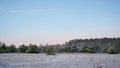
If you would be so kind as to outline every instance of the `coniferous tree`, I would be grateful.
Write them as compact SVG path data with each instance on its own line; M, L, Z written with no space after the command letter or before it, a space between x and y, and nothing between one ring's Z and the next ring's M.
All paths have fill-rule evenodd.
M19 47L19 52L22 53L26 53L28 49L28 46L25 46L24 44L20 46Z
M17 49L15 45L13 44L11 44L8 48L10 53L16 53L17 51Z

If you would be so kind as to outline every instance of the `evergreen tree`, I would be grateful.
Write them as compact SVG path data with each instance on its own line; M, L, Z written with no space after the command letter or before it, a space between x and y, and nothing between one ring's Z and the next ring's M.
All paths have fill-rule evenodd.
M26 53L28 49L28 47L23 44L24 45L19 46L19 52L24 53Z

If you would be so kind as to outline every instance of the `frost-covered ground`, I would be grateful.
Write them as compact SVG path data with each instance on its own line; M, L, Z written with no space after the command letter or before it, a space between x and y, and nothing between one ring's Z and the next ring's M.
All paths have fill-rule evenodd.
M70 54L64 54L66 53L53 55L37 54L24 54L16 53L12 54L8 53L9 54L0 54L0 68L120 68L120 54L111 54L113 55L107 54L84 54L80 53Z

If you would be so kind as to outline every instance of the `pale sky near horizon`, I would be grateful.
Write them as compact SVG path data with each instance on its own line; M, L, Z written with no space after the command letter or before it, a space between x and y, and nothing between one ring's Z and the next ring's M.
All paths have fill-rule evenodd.
M120 0L0 0L0 41L3 42L4 42L9 45L12 44L20 45L21 44L27 44L31 43L39 45L40 44L45 44L47 43L52 44L63 43L69 40L73 39L77 39L82 38L82 39L87 38L92 38L111 37L120 37Z

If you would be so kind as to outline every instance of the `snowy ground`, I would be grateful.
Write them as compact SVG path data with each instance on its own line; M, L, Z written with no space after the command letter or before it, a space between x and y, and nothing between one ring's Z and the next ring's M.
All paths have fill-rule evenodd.
M115 54L111 55L107 54L83 54L79 53L73 54L59 54L53 55L37 54L24 54L16 53L12 54L8 53L9 54L0 54L0 68L120 68L120 54Z

